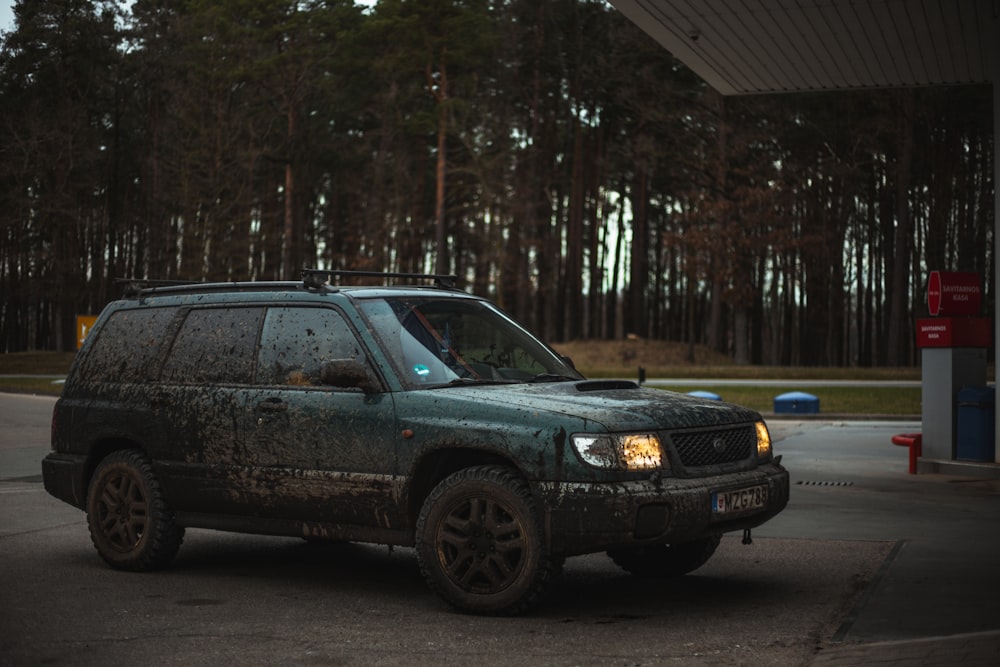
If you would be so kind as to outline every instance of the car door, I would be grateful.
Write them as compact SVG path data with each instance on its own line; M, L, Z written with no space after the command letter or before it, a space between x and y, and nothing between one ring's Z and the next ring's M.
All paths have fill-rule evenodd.
M148 426L159 431L157 439L166 444L154 461L169 501L174 510L204 514L243 513L241 488L246 478L248 430L243 417L249 397L254 390L253 381L258 339L265 312L262 306L193 307L186 312L149 399L156 417Z
M384 529L398 528L402 517L398 507L400 479L396 472L396 424L392 394L373 390L378 385L359 339L340 312L330 307L284 306L268 308L262 327L254 390L248 395L245 454L248 467L244 501L267 516ZM372 385L365 391L358 387L325 385L324 370L331 362L350 363L371 373Z

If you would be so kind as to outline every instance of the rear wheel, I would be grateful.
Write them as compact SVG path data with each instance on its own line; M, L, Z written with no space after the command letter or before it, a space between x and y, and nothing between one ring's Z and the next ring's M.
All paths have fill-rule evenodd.
M143 571L162 568L174 558L183 540L184 531L174 523L173 516L163 499L159 484L153 475L151 462L138 450L122 450L113 453L103 460L95 472L89 488L87 502L88 524L92 540L100 556L113 567L126 570Z
M721 541L721 536L710 536L698 540L674 544L660 544L610 550L607 553L618 566L634 575L646 578L668 578L684 575L698 568L707 562L715 552Z
M536 604L555 575L556 567L548 551L527 484L511 469L498 466L485 466L466 469L453 474L438 484L425 501L416 526L416 550L421 572L432 589L456 608L467 612L487 614L517 614Z

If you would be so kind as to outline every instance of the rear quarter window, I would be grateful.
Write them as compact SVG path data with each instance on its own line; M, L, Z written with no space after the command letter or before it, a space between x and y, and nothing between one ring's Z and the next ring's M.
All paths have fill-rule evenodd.
M130 383L147 381L155 371L155 366L168 335L169 327L176 314L176 308L146 308L138 309L119 310L113 313L100 329L84 363L80 374L83 379L94 382Z

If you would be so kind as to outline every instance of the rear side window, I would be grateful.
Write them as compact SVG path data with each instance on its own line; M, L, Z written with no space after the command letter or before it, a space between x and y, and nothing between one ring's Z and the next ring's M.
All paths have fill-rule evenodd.
M177 312L176 308L146 308L130 310L121 310L114 312L100 329L81 372L81 376L88 381L101 382L131 383L147 381L155 371L155 362L159 357L162 346L167 339L169 326Z
M355 334L341 314L328 308L290 307L269 308L262 332L258 370L258 384L312 386L321 384L320 375L323 363L333 360L351 359L363 361L364 354Z
M168 383L187 384L221 383L226 384L248 384L252 381L257 340L264 309L259 307L238 307L234 308L214 308L193 310L189 312L176 338L161 375L161 380Z

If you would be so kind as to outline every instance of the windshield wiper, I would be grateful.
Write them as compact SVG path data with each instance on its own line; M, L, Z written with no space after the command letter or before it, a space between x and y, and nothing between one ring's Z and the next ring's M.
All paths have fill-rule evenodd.
M551 373L539 373L527 381L530 382L534 382L538 383L545 382L552 382L575 381L579 379L575 377Z
M507 384L516 383L516 380L502 379L476 378L466 377L457 377L445 384L439 386L449 387L453 386L474 385L484 385Z

